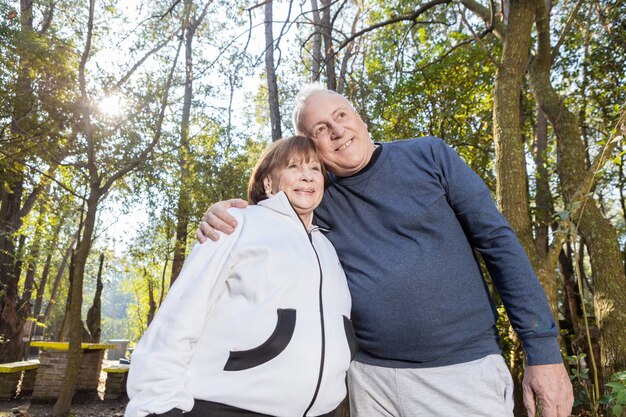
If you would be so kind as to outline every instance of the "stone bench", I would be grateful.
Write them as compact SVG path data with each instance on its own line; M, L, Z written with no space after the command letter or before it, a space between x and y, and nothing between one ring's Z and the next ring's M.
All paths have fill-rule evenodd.
M35 381L37 370L40 364L39 360L30 360L24 361L0 364L0 400L8 400L16 396L18 384L21 378L21 383L20 394L27 394L32 393Z
M105 400L116 400L126 396L126 385L128 373L130 365L126 364L119 364L103 368L103 371L107 373L104 397Z

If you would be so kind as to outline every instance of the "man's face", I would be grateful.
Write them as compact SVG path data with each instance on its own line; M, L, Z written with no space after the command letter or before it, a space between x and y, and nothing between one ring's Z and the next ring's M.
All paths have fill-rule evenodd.
M374 147L369 137L369 133L366 125L343 96L321 92L308 98L299 114L299 124L314 141L320 153L323 162L328 170L336 175L344 177L355 174L365 167L372 157Z

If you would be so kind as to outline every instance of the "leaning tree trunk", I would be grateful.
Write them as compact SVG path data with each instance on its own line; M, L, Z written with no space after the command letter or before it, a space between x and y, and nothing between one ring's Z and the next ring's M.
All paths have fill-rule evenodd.
M184 21L183 25L185 48L185 75L183 105L180 126L180 137L178 154L179 176L179 186L176 213L176 233L170 285L174 283L182 268L186 253L187 237L190 213L190 195L188 185L190 174L190 156L189 131L191 108L193 96L193 64L192 45L194 30L191 20L191 12L192 4L191 0L186 0L183 16Z
M78 243L72 267L72 287L69 312L69 331L70 339L67 365L62 389L53 409L53 415L57 417L64 416L69 412L74 394L82 357L83 325L82 318L83 282L86 263L91 247L96 218L98 204L102 195L100 189L92 185L90 195L87 201L87 212L85 218L83 233ZM91 4L96 0L90 0Z
M176 215L176 236L170 281L170 285L174 283L180 272L184 263L187 243L187 235L191 209L190 203L189 181L191 177L190 170L190 162L191 156L189 131L193 94L193 40L198 27L206 15L210 1L207 2L199 17L195 18L192 14L193 5L191 0L186 0L184 4L183 21L185 52L185 75L183 104L180 127L181 132L178 160L180 172L179 179L180 186L179 190Z
M564 199L572 214L572 220L577 226L577 231L587 244L594 281L594 304L596 319L601 335L601 363L606 375L626 367L626 339L622 336L626 325L626 281L620 262L621 255L616 231L607 219L603 216L594 199L586 197L582 207L574 208L573 204L578 204L577 196L587 194L585 190L579 190L580 186L590 174L586 169L585 151L577 118L565 105L564 100L559 96L550 79L551 63L550 36L549 21L543 0L536 0L537 13L538 51L529 68L529 77L532 93L553 126L557 140L557 170Z

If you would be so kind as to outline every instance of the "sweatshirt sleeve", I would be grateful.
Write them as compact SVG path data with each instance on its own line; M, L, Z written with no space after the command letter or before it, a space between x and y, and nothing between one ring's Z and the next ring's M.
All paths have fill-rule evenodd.
M224 288L224 284L229 274L231 252L243 228L243 216L234 209L230 211L238 219L238 226L232 235L221 235L217 242L208 241L203 244L196 244L187 258L179 275L150 325L133 352L127 386L127 390L130 400L126 408L125 417L142 417L153 413L157 414L164 413L175 408L188 412L193 408L194 400L186 386L186 378L188 367L195 343L200 335L212 305Z
M437 138L433 144L433 154L441 170L441 178L449 203L461 225L471 246L481 254L496 288L502 299L511 323L519 336L526 352L529 365L535 365L563 362L557 339L558 331L544 292L523 248L519 242L513 230L493 202L490 191L479 176L459 157L457 153Z

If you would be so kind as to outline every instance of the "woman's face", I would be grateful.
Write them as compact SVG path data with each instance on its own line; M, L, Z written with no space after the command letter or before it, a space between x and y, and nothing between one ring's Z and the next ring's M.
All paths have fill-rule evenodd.
M295 210L307 227L311 225L313 210L318 206L322 199L324 190L324 178L322 172L321 164L317 158L312 155L308 158L308 163L304 157L296 155L292 155L284 168L277 169L264 179L264 185L267 196L284 191Z

